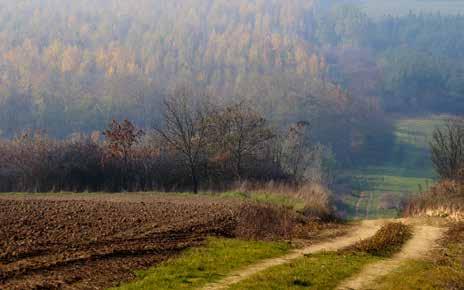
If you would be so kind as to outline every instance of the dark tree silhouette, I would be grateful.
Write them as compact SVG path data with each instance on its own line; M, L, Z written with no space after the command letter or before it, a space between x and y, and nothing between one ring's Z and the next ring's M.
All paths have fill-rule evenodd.
M194 194L198 192L200 181L200 164L204 161L204 157L207 141L206 135L209 124L208 119L208 107L205 103L195 104L189 97L193 98L187 90L181 90L174 96L164 100L163 117L165 126L155 129L168 144L176 151L181 154L183 161L189 169L192 181L193 189Z
M138 129L127 119L120 123L115 120L113 120L108 129L103 133L106 138L106 145L109 153L111 157L115 157L122 160L123 162L122 174L123 186L128 187L127 176L129 173L129 163L131 159L132 147L138 143L140 139L145 133L141 130Z
M432 140L430 144L433 164L435 169L442 179L447 179L460 180L464 177L463 173L464 165L464 120L450 120L445 127L435 129Z

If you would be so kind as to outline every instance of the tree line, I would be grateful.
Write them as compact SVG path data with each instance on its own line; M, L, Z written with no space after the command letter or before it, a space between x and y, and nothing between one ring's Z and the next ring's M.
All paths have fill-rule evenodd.
M311 124L299 121L283 131L276 128L246 102L240 102L218 105L203 97L194 98L183 89L174 97L166 98L163 103L164 115L159 125L147 131L139 129L129 120L118 121L113 120L105 130L88 135L76 134L66 139L54 139L41 132L26 132L10 140L4 139L0 141L0 191L20 191L37 192L60 191L145 191L150 190L181 191L188 190L196 193L201 189L225 189L237 182L250 181L254 182L279 181L295 185L310 182L326 184L330 182L330 168L334 162L329 149L311 140L310 133Z

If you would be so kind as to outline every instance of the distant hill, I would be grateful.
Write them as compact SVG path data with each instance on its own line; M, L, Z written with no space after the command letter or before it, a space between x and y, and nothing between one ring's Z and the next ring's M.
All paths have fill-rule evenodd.
M333 1L313 0L139 0L133 3L119 0L92 0L72 1L52 0L30 1L0 0L0 136L10 137L24 129L44 129L52 135L63 137L75 132L90 132L104 128L113 119L129 118L141 127L153 127L160 119L160 104L164 96L180 86L209 95L221 102L242 99L250 101L268 118L281 127L300 121L310 121L313 126L315 143L330 144L339 159L343 156L354 159L363 154L363 146L377 135L387 135L382 113L464 112L464 18L444 15L412 15L383 19L373 17L373 11L383 14L395 3L404 11L410 10L405 3L431 5L429 1ZM460 5L457 1L439 2Z
M451 15L464 14L464 1L456 0L379 0L355 0L348 2L359 3L368 14L369 16L377 18L388 15L397 16L407 16L410 12L415 13L440 13L444 15Z

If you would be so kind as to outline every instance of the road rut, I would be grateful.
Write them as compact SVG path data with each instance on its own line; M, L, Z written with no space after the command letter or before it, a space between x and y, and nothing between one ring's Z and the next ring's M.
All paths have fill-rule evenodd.
M208 285L202 289L210 290L226 289L231 286L248 278L253 275L272 267L284 264L289 263L293 260L305 256L303 255L311 254L323 251L335 251L344 248L353 244L360 240L368 238L374 235L377 231L383 225L385 221L381 220L364 220L350 234L336 238L330 241L315 244L308 247L296 250L282 257L268 259L240 270L231 274L222 280Z

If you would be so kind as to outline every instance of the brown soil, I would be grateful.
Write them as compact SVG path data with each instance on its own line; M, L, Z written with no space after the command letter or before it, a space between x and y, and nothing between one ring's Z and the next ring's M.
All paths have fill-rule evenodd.
M231 235L236 224L233 215L238 204L213 201L202 198L177 198L138 196L127 197L123 195L117 196L79 197L68 198L62 197L28 198L0 197L0 289L80 288L85 289L105 288L119 281L133 278L132 270L139 268L144 268L159 262L187 247L198 245L208 235Z
M133 270L149 267L178 253L185 248L201 244L207 236L214 235L232 237L267 239L278 237L287 238L301 231L310 236L325 227L317 223L302 222L287 210L261 205L240 203L236 201L215 199L210 197L184 197L160 196L145 194L118 194L116 195L101 195L26 197L4 196L0 197L0 289L101 289L116 285L120 282L134 278Z

